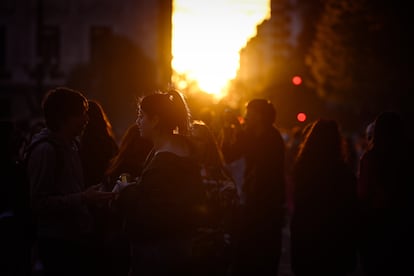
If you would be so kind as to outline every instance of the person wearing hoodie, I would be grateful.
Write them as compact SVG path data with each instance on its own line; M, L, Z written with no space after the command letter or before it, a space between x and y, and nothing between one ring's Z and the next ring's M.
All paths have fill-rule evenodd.
M33 137L29 148L27 160L27 168L31 190L31 207L36 221L38 254L43 267L44 275L90 275L94 266L91 256L93 248L91 235L93 227L93 221L87 205L97 203L102 203L112 198L114 194L100 191L97 185L91 187L85 190L85 186L81 163L78 151L78 138L81 134L88 121L88 100L78 91L63 87L58 87L46 93L42 106L46 127Z

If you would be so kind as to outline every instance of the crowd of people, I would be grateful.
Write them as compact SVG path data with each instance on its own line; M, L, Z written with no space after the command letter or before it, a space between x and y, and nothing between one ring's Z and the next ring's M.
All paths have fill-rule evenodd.
M127 276L150 275L278 275L282 249L283 229L289 229L290 264L293 275L350 276L359 267L364 275L412 275L409 257L412 223L410 214L412 177L410 171L411 146L407 141L407 127L403 117L397 111L383 111L367 128L366 145L355 159L355 146L350 147L338 121L330 118L320 118L299 129L289 140L275 124L277 112L273 103L263 98L250 99L246 104L243 120L225 111L220 128L193 117L184 95L176 90L161 91L139 98L137 118L118 141L113 132L111 122L99 101L85 97L81 92L65 87L58 87L47 92L42 103L44 124L31 133L27 143L13 122L2 120L2 167L4 174L0 204L1 261L0 275L102 275Z

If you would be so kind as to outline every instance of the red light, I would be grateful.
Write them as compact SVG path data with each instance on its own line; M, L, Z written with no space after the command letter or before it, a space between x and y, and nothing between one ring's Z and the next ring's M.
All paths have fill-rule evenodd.
M302 78L299 76L297 75L292 78L292 83L297 86L301 84L302 84Z
M305 122L307 117L306 118L306 114L302 112L301 112L297 114L297 120L300 122Z

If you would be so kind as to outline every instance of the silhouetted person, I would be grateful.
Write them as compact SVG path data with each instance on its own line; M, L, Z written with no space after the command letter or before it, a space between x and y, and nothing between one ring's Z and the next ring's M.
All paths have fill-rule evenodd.
M88 208L88 204L105 202L113 197L113 193L105 193L97 191L97 186L92 186L85 191L84 180L80 158L78 152L78 144L76 139L82 132L88 120L88 103L86 99L80 92L63 87L59 87L48 92L44 98L42 105L47 128L33 136L32 142L29 147L28 166L31 188L31 204L37 227L37 241L39 253L44 269L44 275L91 275L94 263L90 258L94 248L91 242L93 240L91 236L93 227L91 214Z
M118 153L111 159L110 164L105 173L105 180L103 188L107 191L111 191L122 173L128 173L133 180L141 175L145 161L152 148L152 142L142 137L138 125L134 123L126 130L121 139ZM130 264L130 252L129 243L123 229L122 214L111 208L110 209L104 220L104 230L106 250L107 275L124 275L128 275Z
M85 187L101 184L105 181L105 172L109 165L110 160L114 157L118 150L118 146L113 133L111 123L106 114L100 102L96 100L88 100L88 122L80 138L80 146L79 151L84 179ZM99 205L89 206L94 220L93 237L96 241L96 253L89 257L89 259L94 258L96 263L102 263L102 265L97 267L96 273L102 275L109 275L110 270L108 266L109 262L105 260L107 251L105 241L105 227L108 217L108 211L107 204L103 205Z
M145 161L153 146L151 141L141 136L140 130L138 125L135 123L128 127L123 136L121 140L118 153L110 160L110 163L105 173L106 177L109 178L107 184L110 186L106 189L112 190L113 186L118 178L123 173L128 173L132 179L133 179L141 175Z
M414 182L412 174L412 146L410 137L406 131L406 126L400 114L393 111L387 111L379 114L374 123L373 137L372 144L361 157L358 182L359 188L359 197L362 210L361 256L362 266L365 275L413 275L413 267L411 263L411 258L413 228L412 209L412 186Z
M273 126L276 116L276 112L272 103L264 99L254 99L247 103L245 121L245 135L243 143L243 155L245 159L245 170L243 188L245 200L241 213L240 237L238 241L238 248L233 275L277 275L281 250L281 242L282 230L285 220L285 145L279 130Z
M213 133L209 127L202 121L194 121L192 127L192 133L191 137L196 149L196 156L200 166L204 189L206 193L208 213L208 221L206 226L200 230L200 235L197 241L199 252L195 252L200 258L201 265L197 275L227 275L230 263L233 258L235 233L240 203L235 183L225 164L224 158Z
M294 164L292 177L294 186L293 200L294 204L294 209L291 221L291 257L292 269L296 276L311 275L324 275L328 276L343 275L353 272L356 266L356 241L355 230L357 219L356 177L351 168L346 162L345 155L346 150L344 141L336 121L320 119L313 123L300 146L298 154Z
M286 173L286 190L287 212L288 217L290 217L293 211L293 200L294 186L292 178L292 173L293 167L296 157L298 153L299 147L303 141L312 125L312 123L307 123L306 125L300 128L296 128L292 129L291 136L288 143L287 142L286 163L285 167Z
M201 219L201 210L203 210L204 196L199 167L194 157L194 152L191 142L188 137L190 123L189 110L182 94L176 91L170 91L166 93L155 93L144 97L140 102L137 122L142 136L153 143L153 148L148 157L142 173L136 184L132 184L121 190L117 202L125 219L125 229L131 245L131 270L130 275L191 275L192 265L191 251L192 240Z
M82 134L80 146L80 153L82 164L85 181L85 186L87 187L99 184L104 181L105 172L109 165L110 160L114 157L118 150L118 146L113 132L111 123L102 106L97 100L88 100L88 122Z
M243 134L242 127L237 114L233 109L227 108L223 110L223 115L220 117L221 121L221 125L218 132L217 137L218 144L223 156L225 163L231 174L235 182L239 197L241 202L245 201L244 200L242 189L243 182L243 178L245 166L245 161L243 155L243 142L242 144L243 138L242 139Z

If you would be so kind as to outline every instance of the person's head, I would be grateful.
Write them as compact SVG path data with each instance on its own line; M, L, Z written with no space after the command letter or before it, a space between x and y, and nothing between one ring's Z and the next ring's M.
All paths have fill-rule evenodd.
M246 107L245 124L247 130L252 130L258 128L266 127L268 126L272 126L276 118L276 111L273 104L269 100L263 99L254 99L249 101Z
M42 105L46 126L51 130L57 132L64 130L69 135L76 136L81 134L88 121L88 117L87 113L88 109L88 102L84 95L78 91L64 87L58 87L47 92L43 100Z
M139 104L139 114L137 119L137 123L140 129L141 135L145 138L152 140L158 135L162 135L176 133L188 136L191 124L190 119L190 114L184 95L174 89L165 93L159 92L143 97Z
M88 100L88 116L89 118L87 127L85 131L89 131L98 135L100 135L104 134L113 138L114 138L113 129L112 131L112 126L100 102L96 100Z
M309 129L300 147L299 155L305 155L309 157L318 158L318 160L342 160L346 157L345 154L345 147L344 140L340 131L339 125L335 120L323 119L318 119L310 125Z

